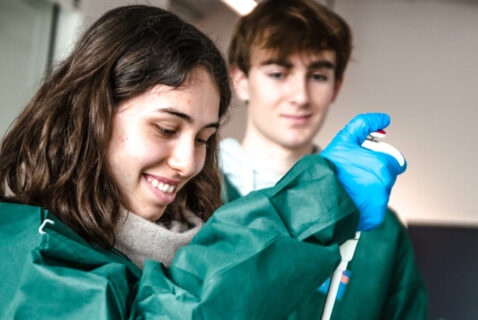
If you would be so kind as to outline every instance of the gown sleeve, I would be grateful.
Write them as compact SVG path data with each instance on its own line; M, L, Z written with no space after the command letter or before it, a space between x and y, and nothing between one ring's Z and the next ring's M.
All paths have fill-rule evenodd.
M358 211L337 180L329 163L317 155L309 155L302 159L274 187L254 192L222 207L216 211L189 245L179 249L169 269L157 262L146 261L136 296L131 309L131 319L222 319L228 318L241 319L280 319L285 317L330 276L340 260L338 245L347 239L354 236L358 221Z

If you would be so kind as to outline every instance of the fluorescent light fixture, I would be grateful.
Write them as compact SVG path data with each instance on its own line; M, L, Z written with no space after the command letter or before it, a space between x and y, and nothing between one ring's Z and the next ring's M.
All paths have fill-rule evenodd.
M256 1L252 0L220 0L227 5L241 16L246 15L254 9L257 4Z

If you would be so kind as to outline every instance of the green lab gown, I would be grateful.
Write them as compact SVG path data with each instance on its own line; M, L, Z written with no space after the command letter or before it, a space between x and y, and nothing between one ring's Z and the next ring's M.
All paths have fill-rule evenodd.
M275 187L252 193L217 210L188 245L179 249L170 267L166 268L160 263L147 260L142 271L116 250L108 251L88 243L63 224L51 213L40 208L10 203L0 203L0 249L1 273L0 316L4 319L282 319L307 303L311 306L303 312L318 311L320 306L314 293L317 287L327 279L339 262L340 256L338 245L354 235L358 220L358 211L337 180L328 163L317 155L304 157ZM391 274L373 277L373 281L388 278ZM382 248L377 248L376 254L388 255ZM401 295L398 286L391 294ZM364 304L373 303L364 295ZM377 282L369 286L382 286Z
M383 223L377 228L368 232L362 232L353 259L348 266L347 276L341 285L341 291L335 303L331 319L340 320L370 320L374 319L393 320L413 320L428 319L428 307L427 296L424 282L416 266L413 249L406 230L400 222L393 211L388 210ZM327 288L323 287L317 290L313 290L287 319L320 319L326 297ZM224 175L222 195L225 203L240 198L240 193ZM318 192L324 192L321 188Z

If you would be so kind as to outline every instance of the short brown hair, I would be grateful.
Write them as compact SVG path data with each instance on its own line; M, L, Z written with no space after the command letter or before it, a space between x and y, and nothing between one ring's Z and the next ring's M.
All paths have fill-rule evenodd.
M285 58L295 53L302 52L316 52L330 49L336 53L336 64L335 75L336 81L342 77L351 54L352 46L352 35L349 26L341 17L324 6L310 0L268 0L259 3L253 11L239 20L235 27L230 45L228 54L229 64L236 66L247 75L250 67L251 50L255 47L263 49L269 49L275 51L279 58Z
M178 87L184 83L194 68L200 67L205 69L217 85L220 96L219 119L225 115L231 96L226 62L212 41L193 26L183 21L175 15L160 8L139 5L116 8L106 13L86 31L70 55L45 82L14 123L3 140L0 149L0 200L39 206L50 211L81 236L104 247L111 247L114 242L114 228L118 220L120 207L125 198L111 176L106 159L106 154L112 133L112 120L118 106L121 102L138 95L159 84ZM220 179L217 163L217 147L219 139L217 132L207 145L207 153L203 170L180 191L174 204L170 210L179 205L185 206L206 220L221 203L220 192Z

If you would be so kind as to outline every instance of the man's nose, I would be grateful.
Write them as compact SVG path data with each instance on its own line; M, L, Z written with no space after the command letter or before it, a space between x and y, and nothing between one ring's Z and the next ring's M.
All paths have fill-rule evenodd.
M289 86L289 96L290 102L296 105L301 106L306 105L309 101L308 90L307 85L307 81L306 77L298 76L293 78Z

